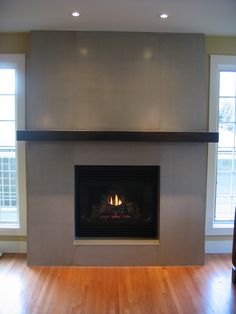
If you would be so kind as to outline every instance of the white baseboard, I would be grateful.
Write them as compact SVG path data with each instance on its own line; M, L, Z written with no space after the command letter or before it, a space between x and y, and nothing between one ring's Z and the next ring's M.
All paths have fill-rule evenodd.
M27 250L26 241L0 241L0 252L5 253L26 253Z
M206 240L205 243L205 253L231 253L232 251L232 240Z

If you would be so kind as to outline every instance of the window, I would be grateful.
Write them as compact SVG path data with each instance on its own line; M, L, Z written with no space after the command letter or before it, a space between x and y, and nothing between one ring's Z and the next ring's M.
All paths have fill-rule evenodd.
M24 55L18 55L12 54L10 55L0 55L0 234L17 234L24 235L26 232L26 205L25 172L25 150L24 143L16 143L16 128L24 129L24 114L25 116L24 103Z
M236 203L236 57L232 56L211 56L210 83L209 125L209 131L219 131L219 144L209 144L208 151L208 171L207 196L206 234L232 234L232 229Z

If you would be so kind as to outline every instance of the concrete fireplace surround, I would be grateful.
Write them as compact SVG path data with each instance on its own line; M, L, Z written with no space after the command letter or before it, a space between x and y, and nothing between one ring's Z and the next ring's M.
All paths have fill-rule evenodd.
M28 212L27 225L28 265L181 265L202 264L204 260L204 230L206 179L206 143L110 142L64 142L28 141L27 146L27 200ZM207 131L207 106L205 96L204 35L198 34L121 33L117 32L71 32L37 31L31 33L31 44L30 53L27 57L26 130L86 130L169 131ZM91 239L74 239L74 164L89 165L160 165L160 239L143 240Z

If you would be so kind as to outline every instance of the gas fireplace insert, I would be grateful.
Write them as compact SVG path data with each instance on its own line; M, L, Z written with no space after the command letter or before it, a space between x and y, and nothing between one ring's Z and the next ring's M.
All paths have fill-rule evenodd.
M75 165L75 238L87 237L122 238L158 238L159 234L159 192L160 170L160 166L95 166Z

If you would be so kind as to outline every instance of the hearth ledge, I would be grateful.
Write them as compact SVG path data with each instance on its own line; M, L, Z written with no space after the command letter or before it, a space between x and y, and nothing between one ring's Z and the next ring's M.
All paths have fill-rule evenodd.
M73 244L76 245L128 245L126 246L130 245L134 246L135 245L148 245L160 245L160 241L157 239L76 239Z

